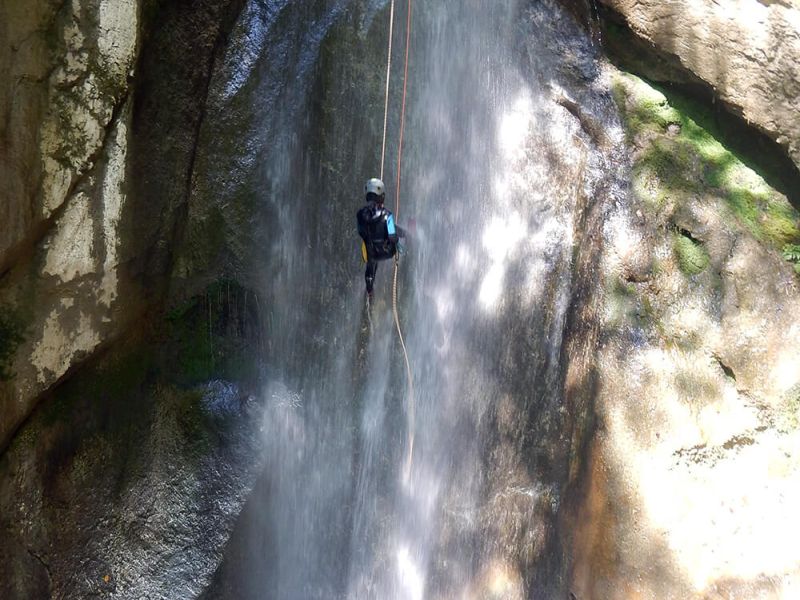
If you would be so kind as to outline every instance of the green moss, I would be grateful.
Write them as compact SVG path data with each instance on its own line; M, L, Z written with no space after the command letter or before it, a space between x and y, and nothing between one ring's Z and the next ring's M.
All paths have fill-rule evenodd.
M258 317L254 296L234 281L222 279L209 285L203 294L193 297L170 310L165 321L167 339L162 349L162 368L170 370L171 381L188 386L215 378L222 378L240 381L257 378L258 365L251 350L259 333L257 325Z
M642 149L633 167L633 189L646 204L654 208L661 208L667 199L681 203L698 194L711 193L723 199L731 211L731 215L758 239L779 248L788 243L800 242L800 216L784 197L772 189L759 174L719 141L714 124L714 115L709 108L687 96L652 85L630 74L622 73L616 75L612 84L612 93L619 107L628 141Z
M611 323L621 323L631 318L637 318L638 291L634 283L625 281L621 278L615 278L607 289L607 298L608 316Z
M633 169L634 188L642 199L657 207L663 206L668 199L682 200L690 193L699 193L703 187L698 175L698 159L685 144L666 138L655 138L647 151L642 154Z
M202 298L195 297L173 310L167 318L170 341L168 354L174 354L176 371L182 383L194 383L210 378L213 368L213 359L212 334L209 330L209 319L213 319L213 315L204 318L204 303Z
M800 276L800 244L786 244L783 249L783 257L789 262L793 263L795 272Z
M796 263L800 263L800 244L787 244L783 249L783 255L785 259L791 262Z
M628 73L618 72L612 82L612 94L620 110L626 132L631 141L645 130L651 130L655 132L662 132L671 124L682 122L682 115L668 104L666 97L656 89L646 84L643 80Z
M14 356L19 345L24 341L25 331L25 326L23 320L15 309L3 303L0 307L0 381L7 381L13 378L15 374L11 371Z
M800 427L800 383L789 390L785 396L779 420L781 429L786 430L794 430Z
M682 401L693 405L694 410L702 408L702 404L720 397L721 393L719 381L706 375L701 370L683 369L677 372L674 376L674 383L677 390L680 391L680 397ZM685 350L691 351L694 348L685 348Z
M614 283L613 290L614 294L618 296L625 297L633 297L636 295L637 291L635 284L631 282L627 282L620 279L616 279Z
M698 274L706 269L710 261L710 257L702 244L680 233L676 233L674 237L674 249L679 266L682 272L688 275L694 275Z

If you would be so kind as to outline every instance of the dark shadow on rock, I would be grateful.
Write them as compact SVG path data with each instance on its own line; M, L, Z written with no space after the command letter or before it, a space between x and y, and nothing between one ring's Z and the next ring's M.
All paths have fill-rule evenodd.
M80 597L126 590L137 594L146 590L159 598L168 587L200 586L214 572L212 568L260 461L258 423L246 380L257 375L257 368L244 368L238 349L255 346L261 330L253 305L241 302L242 294L232 290L222 306L206 305L207 294L196 299L158 327L141 326L141 330L101 354L92 355L77 374L52 390L24 424L0 460L0 529L6 533L0 548L0 595L8 599L42 597L36 590L48 586L53 597ZM216 363L200 348L200 354L187 351L195 326L207 341L209 334L220 354ZM225 371L238 375L242 385L209 379ZM154 570L160 559L163 568Z
M123 219L131 225L120 246L127 250L122 260L127 270L138 275L142 292L152 302L159 302L166 292L175 254L181 241L192 188L199 131L204 118L209 86L215 61L227 42L228 33L245 0L211 0L193 4L167 2L152 0L143 15L145 33L136 70L138 77L135 85L129 166L130 194L136 199L125 205ZM187 290L189 295L197 290Z

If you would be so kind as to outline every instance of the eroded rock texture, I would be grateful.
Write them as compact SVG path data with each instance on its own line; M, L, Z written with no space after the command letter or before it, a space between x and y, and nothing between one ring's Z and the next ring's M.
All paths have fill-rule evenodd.
M257 465L259 419L255 410L235 385L218 381L190 390L146 384L144 357L127 357L87 371L60 390L58 399L36 414L0 460L3 542L0 546L0 593L5 598L84 598L99 595L112 598L157 598L196 597L207 584L218 563L222 547L250 489Z
M600 0L621 15L633 31L660 51L677 58L679 64L712 87L719 100L778 143L792 159L800 167L800 122L797 118L800 106L800 8L793 2L749 0L733 3L722 3L711 0L699 0L688 2L681 0Z
M4 226L0 235L0 268L3 278L2 303L6 328L18 332L19 347L6 348L7 378L13 374L13 383L0 383L0 448L30 411L39 395L62 377L74 364L94 351L104 340L121 330L137 312L135 297L126 297L123 311L116 311L120 293L121 236L127 197L127 158L131 119L130 78L133 74L139 41L138 4L131 0L93 6L83 2L5 2L0 8L6 43L0 49L0 61L8 67L9 83L0 94L1 127L0 174Z
M780 251L786 243L798 241L798 214L783 197L715 140L709 113L682 97L654 89L637 77L613 72L614 90L625 123L631 159L629 203L618 204L603 225L603 286L596 318L601 331L592 365L596 426L583 479L583 504L569 523L576 545L572 587L577 598L792 598L797 592L800 555L791 540L799 532L797 479L800 475L798 416L800 397L800 297L796 272Z

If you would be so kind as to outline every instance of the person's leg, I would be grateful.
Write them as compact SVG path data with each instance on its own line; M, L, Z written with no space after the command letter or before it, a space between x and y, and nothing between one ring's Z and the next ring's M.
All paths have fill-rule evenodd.
M365 274L366 289L368 294L371 295L373 291L373 285L378 263L376 260L368 259L366 267Z

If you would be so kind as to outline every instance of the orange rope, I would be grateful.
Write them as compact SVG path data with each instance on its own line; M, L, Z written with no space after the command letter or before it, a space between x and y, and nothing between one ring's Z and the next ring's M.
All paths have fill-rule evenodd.
M410 475L413 458L415 420L415 405L413 381L413 377L400 323L397 307L397 282L399 259L396 253L394 265L392 298L393 302L393 314L397 331L403 352L408 383L408 427L407 456L403 475L406 482L410 482ZM408 0L407 7L406 39L405 48L403 87L397 162L395 208L395 215L399 217L400 200L402 155L407 89L412 7L412 0Z
M393 29L394 19L394 13L395 1L391 0L390 7L389 36L388 45L386 74L385 95L384 117L383 124L383 131L381 155L380 179L383 180L384 174L385 155L387 132L389 96L392 52Z
M412 0L408 0L407 7L406 39L405 44L404 70L402 100L398 150L396 185L396 202L395 215L399 218L401 179L402 151L403 147L404 125L406 104L409 58L412 6Z

